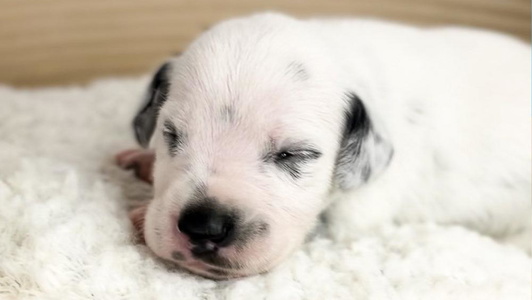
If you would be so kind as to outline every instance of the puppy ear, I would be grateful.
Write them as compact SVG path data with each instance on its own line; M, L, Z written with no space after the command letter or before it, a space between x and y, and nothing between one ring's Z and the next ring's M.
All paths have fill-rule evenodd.
M335 180L339 187L344 190L352 189L361 185L382 172L388 165L393 155L393 148L390 142L384 139L374 128L366 110L362 102L355 93L348 93L349 105L345 115L345 125L336 164L335 175Z
M152 135L155 129L157 119L159 111L166 99L169 87L169 81L170 63L164 63L155 74L151 82L140 110L134 119L133 125L136 138L140 145L146 148L149 144Z

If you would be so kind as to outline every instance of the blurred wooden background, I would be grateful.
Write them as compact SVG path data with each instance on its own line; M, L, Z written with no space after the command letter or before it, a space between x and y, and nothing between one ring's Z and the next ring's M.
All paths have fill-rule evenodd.
M346 16L372 16L418 24L459 24L493 29L513 34L525 40L530 41L530 0L291 0L273 0L269 1L251 0L93 0L86 1L69 0L0 0L0 83L22 86L29 86L83 83L102 76L135 75L147 72L171 53L179 52L195 37L211 24L228 17L266 10L275 10L301 16L337 15Z

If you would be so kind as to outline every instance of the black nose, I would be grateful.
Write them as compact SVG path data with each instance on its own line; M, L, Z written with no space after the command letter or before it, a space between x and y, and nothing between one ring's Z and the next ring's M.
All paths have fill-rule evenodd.
M181 215L178 222L178 226L179 230L188 236L192 243L203 246L208 242L214 243L218 246L224 246L228 241L234 228L235 218L229 213L222 209L210 206L199 206L186 209Z

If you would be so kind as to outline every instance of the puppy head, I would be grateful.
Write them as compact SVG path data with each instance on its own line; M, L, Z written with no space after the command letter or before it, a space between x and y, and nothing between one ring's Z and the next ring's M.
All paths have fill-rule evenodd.
M149 143L156 153L154 172L154 198L146 211L144 233L148 246L160 257L174 261L190 271L212 278L231 278L264 272L274 266L296 249L313 229L320 214L328 204L327 197L333 189L352 189L368 180L383 169L391 155L391 148L373 129L368 113L359 97L337 84L335 67L314 47L312 51L302 32L297 34L299 41L292 40L289 32L298 26L292 19L290 28L278 28L263 18L244 21L235 21L220 25L205 34L182 55L164 64L156 74L150 86L145 104L134 123L138 141L145 145Z

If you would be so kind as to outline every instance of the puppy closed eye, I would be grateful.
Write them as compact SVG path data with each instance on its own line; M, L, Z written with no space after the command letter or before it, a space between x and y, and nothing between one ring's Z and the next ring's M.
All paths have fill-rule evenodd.
M168 147L170 156L175 156L182 146L182 135L170 121L166 121L164 124L163 132L163 136L166 143Z
M293 178L300 178L302 174L301 169L304 164L312 160L314 160L320 157L321 153L315 150L311 149L306 149L304 150L282 150L275 154L273 158L274 163L280 168L285 171L289 173Z

